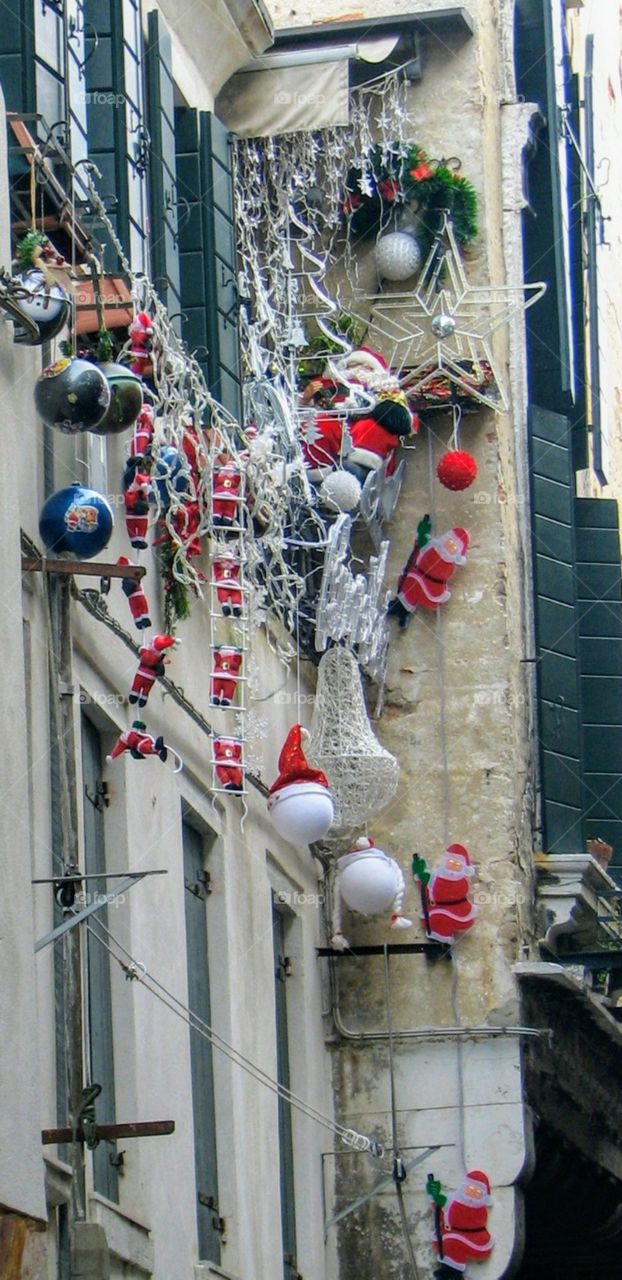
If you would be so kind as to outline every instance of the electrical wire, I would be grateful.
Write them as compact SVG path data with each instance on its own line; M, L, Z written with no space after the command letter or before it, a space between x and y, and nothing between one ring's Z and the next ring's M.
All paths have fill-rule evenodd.
M407 1217L402 1187L403 1175L400 1167L401 1163L397 1134L397 1112L394 1061L392 1015L390 993L388 944L384 943L384 981L388 1039L392 1141L394 1156L393 1176L405 1245L408 1253L412 1271L413 1280L419 1280L419 1273Z

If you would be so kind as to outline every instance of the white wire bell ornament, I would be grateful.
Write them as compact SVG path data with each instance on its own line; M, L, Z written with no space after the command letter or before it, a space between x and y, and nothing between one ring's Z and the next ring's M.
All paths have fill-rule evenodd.
M335 807L335 815L331 831L347 831L366 822L369 818L387 805L398 789L399 763L379 742L372 731L366 708L359 667L352 652L342 647L333 647L324 654L319 663L318 680L308 752L309 759L326 773Z

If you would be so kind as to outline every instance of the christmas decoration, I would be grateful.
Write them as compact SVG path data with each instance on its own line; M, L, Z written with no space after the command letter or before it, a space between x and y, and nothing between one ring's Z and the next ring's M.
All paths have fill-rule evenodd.
M86 360L75 357L61 359L43 370L36 382L34 395L37 412L45 424L70 434L93 430L102 422L110 405L111 393L108 383L100 368Z
M402 392L382 393L375 407L363 417L352 417L350 424L352 447L344 463L344 467L364 483L369 471L379 470L384 461L388 463L388 472L394 469L396 452L400 441L413 432L413 420Z
M435 1221L434 1246L441 1264L434 1271L435 1280L451 1280L457 1272L464 1273L469 1262L483 1262L490 1256L495 1242L487 1228L488 1209L492 1202L488 1176L480 1170L472 1170L467 1173L459 1187L450 1198L441 1193L441 1184L431 1176L427 1179L427 1189L435 1205Z
M356 843L351 851L337 860L338 884L333 909L333 931L332 944L339 949L345 949L349 945L341 930L341 898L351 910L364 915L373 916L391 910L390 925L391 929L403 929L411 927L412 922L401 914L405 888L404 876L397 862L377 847L371 839L362 836Z
M361 482L355 475L345 470L335 470L327 475L320 486L320 497L324 505L335 508L342 512L352 512L357 508L361 495Z
M128 460L123 477L123 496L125 509L126 529L132 546L136 549L144 549L148 546L147 537L149 521L149 499L151 492L151 479L148 473L139 469L141 458Z
M132 361L130 368L140 378L153 376L151 353L154 330L151 318L145 311L139 311L129 328L130 348L130 354Z
M130 729L123 732L119 737L110 754L106 756L106 761L110 763L128 750L133 759L141 760L151 756L158 756L162 762L166 762L169 751L175 756L176 762L174 772L179 772L183 766L183 761L176 751L165 744L162 736L155 738L147 732L144 722L135 719Z
M48 551L55 555L67 555L82 559L89 559L99 554L107 546L112 533L114 520L112 510L105 497L93 490L78 484L73 484L52 494L45 503L40 513L39 524L40 535Z
M445 851L437 867L430 874L424 860L415 855L413 859L413 873L420 882L422 895L422 916L428 936L436 941L451 944L455 934L469 931L479 914L479 908L472 904L468 897L470 882L475 873L466 847L461 844L451 844Z
M239 648L225 645L218 645L213 651L213 667L210 683L210 700L212 705L226 707L231 705L235 696L241 674L243 659L243 653Z
M309 479L314 483L318 483L329 474L339 463L342 457L344 438L344 426L343 417L336 412L309 412L301 418L300 429L301 436L300 441L304 461L308 470Z
M400 627L405 628L417 606L430 610L435 610L449 599L451 594L448 585L457 567L465 564L469 541L469 534L463 528L455 528L438 537L431 537L429 517L425 516L419 525L413 550L399 579L396 597L389 604L387 613L397 618Z
M413 236L401 231L395 231L383 234L377 241L375 248L375 261L377 273L380 280L398 282L407 280L420 268L422 259L419 247Z
M212 741L212 761L214 765L216 778L224 790L240 794L244 788L243 745L239 739L220 737L215 737Z
M130 609L136 628L140 630L151 627L150 609L147 597L141 583L128 579L122 579L121 585L124 593L128 599ZM127 566L132 563L126 556L120 556L117 560L118 564Z
M129 450L130 457L143 459L151 454L154 430L154 419L153 410L149 404L144 403L136 420L134 431Z
M240 522L240 504L242 500L242 471L230 460L223 465L217 466L212 473L212 522L215 527L232 527Z
M331 826L334 811L333 800L324 772L309 765L302 747L303 728L295 724L290 730L281 751L278 762L279 774L270 789L268 801L268 813L279 835L295 844L309 844L323 838Z
M366 710L359 667L352 652L342 647L333 647L324 654L319 665L318 680L308 752L310 760L326 773L334 800L334 830L348 830L363 823L376 812L388 804L397 790L399 769L396 759L384 749L373 734Z
M36 326L37 336L29 336L27 329L15 337L15 341L34 346L47 342L59 334L68 322L70 310L70 301L62 288L57 282L48 283L43 272L39 269L31 268L13 277L12 286L12 297L19 311Z
M469 453L459 450L451 450L442 455L437 466L437 474L440 481L447 489L454 491L462 491L469 487L477 476L478 470L476 461Z
M163 656L167 649L178 646L182 641L169 635L155 635L148 644L140 647L139 652L140 663L133 680L129 696L129 702L141 708L146 705L150 692L157 677L164 675L165 667Z
M99 368L105 377L111 392L110 404L103 419L96 428L91 428L95 433L101 435L122 433L136 422L143 404L143 387L140 378L128 367L118 363L109 362L100 364Z
M212 562L213 584L216 588L217 597L224 617L232 616L239 619L242 615L242 593L240 584L241 566L237 555L233 550L223 549Z

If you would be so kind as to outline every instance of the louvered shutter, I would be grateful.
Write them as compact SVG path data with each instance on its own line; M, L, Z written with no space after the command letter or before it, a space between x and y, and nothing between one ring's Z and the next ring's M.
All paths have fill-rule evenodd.
M174 86L171 67L171 47L170 36L160 15L154 10L148 14L148 38L146 54L148 119L150 139L150 196L152 275L158 292L171 317L176 317L175 327L180 329L180 290L178 240L178 202L176 172L174 120Z

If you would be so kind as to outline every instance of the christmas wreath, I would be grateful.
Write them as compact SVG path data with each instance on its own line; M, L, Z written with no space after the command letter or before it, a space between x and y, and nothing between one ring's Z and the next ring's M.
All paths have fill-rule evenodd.
M419 219L417 237L424 260L428 254L440 225L442 210L449 211L458 242L465 246L477 233L477 197L473 184L459 173L460 162L455 160L430 160L424 149L415 144L397 142L388 152L376 147L371 150L365 167L349 169L342 209L350 235L357 239L380 232L392 224L397 208L411 206Z

